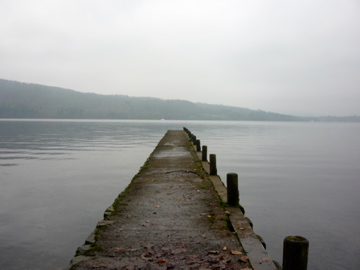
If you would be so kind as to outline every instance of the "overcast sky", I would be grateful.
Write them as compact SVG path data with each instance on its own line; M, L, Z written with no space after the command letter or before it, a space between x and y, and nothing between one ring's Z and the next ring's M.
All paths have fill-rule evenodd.
M0 0L0 78L62 87L84 92L157 97L165 99L180 99L204 103L228 105L296 115L360 115L360 0L213 0L143 0L30 0Z

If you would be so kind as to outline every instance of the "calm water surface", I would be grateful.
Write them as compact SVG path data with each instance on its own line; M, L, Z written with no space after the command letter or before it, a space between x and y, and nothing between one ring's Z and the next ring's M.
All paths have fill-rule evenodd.
M0 121L0 269L66 269L77 247L82 244L101 218L104 211L128 184L168 129L181 129L186 125L208 148L208 152L217 154L218 172L224 181L228 172L239 173L240 199L246 211L246 215L252 219L255 231L265 239L271 257L281 262L283 237L296 234L304 236L310 241L309 269L360 269L360 236L359 232L360 212L357 207L360 203L360 125L352 123L229 122L165 121Z

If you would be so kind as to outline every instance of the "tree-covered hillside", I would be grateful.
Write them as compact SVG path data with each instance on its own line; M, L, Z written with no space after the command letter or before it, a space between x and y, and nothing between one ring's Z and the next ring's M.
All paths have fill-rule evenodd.
M194 103L182 100L165 100L156 98L144 97L132 97L121 95L101 95L89 93L82 93L66 89L35 84L24 83L0 79L0 118L37 118L60 119L156 119L179 120L251 120L274 121L288 121L301 120L301 118L285 115L236 107L198 103Z

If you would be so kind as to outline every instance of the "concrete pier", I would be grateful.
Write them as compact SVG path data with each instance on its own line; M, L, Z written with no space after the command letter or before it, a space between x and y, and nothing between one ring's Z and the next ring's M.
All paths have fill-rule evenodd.
M104 220L100 221L93 232L78 250L71 263L70 269L238 269L273 270L277 269L251 228L248 221L243 215L239 207L229 207L226 202L226 188L218 176L209 176L209 165L207 161L201 161L202 153L197 151L183 130L175 130L167 132L147 161L126 189L104 213Z

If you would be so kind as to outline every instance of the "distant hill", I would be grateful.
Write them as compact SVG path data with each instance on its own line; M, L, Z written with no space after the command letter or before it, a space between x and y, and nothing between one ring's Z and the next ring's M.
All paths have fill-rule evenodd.
M19 118L64 119L150 119L185 120L223 120L276 121L300 121L305 119L299 117L243 108L218 105L213 105L201 103L194 103L183 100L165 100L156 98L144 97L131 97L123 95L102 95L90 93L83 93L61 88L29 83L24 83L0 79L0 118Z

